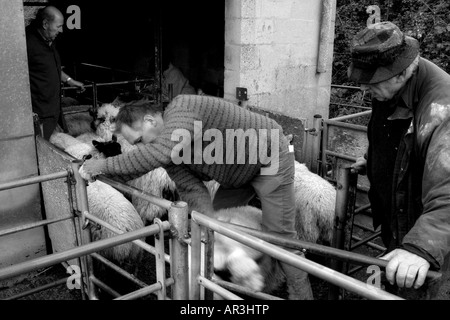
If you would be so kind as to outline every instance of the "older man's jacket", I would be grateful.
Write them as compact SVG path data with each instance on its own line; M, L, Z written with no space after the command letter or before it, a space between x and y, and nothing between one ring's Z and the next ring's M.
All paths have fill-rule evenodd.
M420 58L418 69L393 101L387 102L373 101L373 112L368 128L369 147L368 154L368 176L371 183L370 198L375 227L381 224L385 241L389 235L397 247L402 247L427 259L434 268L439 268L450 251L450 76L434 64L424 58Z

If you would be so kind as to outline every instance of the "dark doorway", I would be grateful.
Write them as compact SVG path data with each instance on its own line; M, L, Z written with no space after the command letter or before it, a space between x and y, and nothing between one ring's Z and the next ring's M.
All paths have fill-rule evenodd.
M57 0L49 2L61 10L68 19L67 8L71 5L79 6L81 13L81 30L69 30L66 26L64 34L56 41L68 74L75 72L79 79L100 82L110 81L112 76L117 81L145 75L153 76L160 71L155 65L156 48L160 50L162 61L161 67L169 60L182 71L195 89L201 88L206 94L223 97L224 63L225 5L225 0L167 1L144 1L130 0L121 2L76 0ZM103 69L90 67L83 64L96 65L129 72L134 74L119 71L114 73Z

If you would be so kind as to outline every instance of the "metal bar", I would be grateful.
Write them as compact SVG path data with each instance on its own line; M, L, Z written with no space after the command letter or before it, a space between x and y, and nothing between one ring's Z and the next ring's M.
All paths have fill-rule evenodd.
M213 282L202 276L198 276L198 283L202 285L204 287L218 294L223 298L227 300L243 300L242 298L225 289L217 284Z
M65 177L67 177L69 173L66 171L61 171L63 172L59 172L41 176L14 181L0 184L0 191L6 190L7 189L11 189L28 185L45 182L48 181L59 179Z
M372 233L375 232L372 228L368 227L365 226L358 223L354 223L354 226L359 228L365 231L372 232Z
M155 247L157 252L156 259L156 274L157 280L161 285L161 290L157 291L158 300L165 300L166 296L166 287L165 283L166 273L165 262L163 257L165 252L164 243L164 231L162 227L162 222L159 218L155 218L153 223L160 226L159 234L155 234Z
M330 120L323 120L325 121L329 124L327 125L334 126L339 128L343 128L357 131L366 132L367 132L367 128L368 127L359 125L348 123L338 121Z
M334 118L326 120L324 120L332 124L337 124L334 122L338 122L355 118L368 115L371 115L372 111L373 110L367 110L369 111L365 111L358 113L352 114ZM359 126L362 127L364 126Z
M214 231L210 229L206 229L205 236L206 236L205 240L204 249L204 263L203 267L205 272L204 273L204 277L209 280L211 280L214 274ZM214 298L213 292L210 290L205 290L204 297L205 300L213 300Z
M132 300L140 298L146 296L155 292L159 290L161 290L161 283L157 283L153 284L144 288L137 290L128 294L122 296L115 299L113 300ZM167 279L166 280L166 286L170 286L174 284L174 280L173 278L169 278Z
M224 281L220 279L213 277L212 282L213 282L222 287L228 290L234 291L238 293L243 294L250 297L262 300L285 300L283 299L275 296L260 292L257 292L248 288L241 286L235 284L230 282Z
M361 88L356 86L349 86L341 85L331 84L332 89L333 88L337 88L350 89L361 90Z
M358 266L356 267L351 269L346 273L349 275L353 274L363 269L365 267L363 266Z
M363 269L364 266L360 266L356 267L352 269L351 269L346 273L350 275L351 274L353 274L357 272L362 269ZM382 254L384 253L377 255L376 258L378 258L384 255Z
M34 259L29 261L20 263L0 269L0 280L6 279L25 273L52 265L78 257L86 255L128 242L133 240L152 235L159 232L159 226L151 225L152 226L145 227L138 230L119 235L109 238L100 240L71 249L61 252ZM169 228L170 224L164 220L163 225L164 228Z
M129 84L133 84L147 82L153 82L153 79L140 79L142 80L137 80L119 81L115 82L97 83L88 85L84 85L84 88L91 88L109 86L122 85ZM64 90L79 90L79 87L65 87L61 89Z
M171 275L175 282L172 291L172 299L177 300L187 300L189 297L189 278L188 274L189 270L188 261L188 245L183 240L189 237L188 232L189 223L188 216L189 212L187 202L179 202L173 203L168 213L170 223L173 227L172 232L172 236L170 240Z
M387 249L384 247L371 242L367 242L366 245L370 247L381 251L385 251ZM353 235L352 238L353 239L359 241L363 240L362 239L362 238Z
M356 209L355 208L354 214L358 214L370 208L371 206L370 202L369 204L364 205Z
M280 246L298 250L305 250L326 257L330 257L355 264L367 265L376 265L382 267L387 267L387 260L378 259L367 256L361 254L318 244L276 235L266 232L228 223L218 222L224 226L229 227L271 243ZM433 271L428 271L427 277L432 279L441 277L440 273Z
M98 108L98 86L94 81L92 84L93 102L93 111L96 115Z
M314 116L313 123L313 127L315 130L312 140L313 138L311 149L312 147L311 153L312 151L311 168L311 172L316 173L318 173L318 163L320 152L321 137L322 123L322 116L318 114L317 114L315 115Z
M48 284L27 291L13 296L11 296L3 300L16 300L42 291L47 290L54 287L62 285L67 283L67 278L64 278Z
M149 285L140 280L132 274L129 273L112 262L97 253L92 253L91 256L102 263L106 266L115 271L122 276L131 281L137 285L141 287L145 287Z
M197 277L201 274L201 235L202 227L195 221L191 217L191 243L190 266L191 267L190 274L190 300L200 300L200 286L197 281Z
M363 239L359 241L353 245L351 246L350 250L352 251L361 246L372 240L376 239L377 238L381 235L381 231L377 231L379 232L376 232L366 238Z
M117 234L124 234L124 232L123 231L118 229L110 224L91 214L85 211L84 215L86 218L94 222L99 225L100 225ZM155 248L143 241L139 239L132 241L132 242L143 249L152 254L156 256L157 252ZM170 262L170 256L166 254L164 257L166 262Z
M107 293L115 298L116 298L122 295L116 291L94 276L91 276L90 279L96 286L103 290Z
M88 212L89 209L88 204L87 188L86 181L80 176L79 171L82 163L80 160L71 162L72 171L71 172L73 178L73 182L75 186L75 192L77 205L77 209L81 212ZM94 274L94 268L92 258L89 256L83 256L81 259L82 265L81 263L80 267L82 271L86 276L85 276L87 287L87 294L90 300L98 300L96 292L94 283L90 279ZM80 237L80 241L82 245L86 244L90 244L92 241L92 236L89 229L86 228L87 224L83 215L81 217L81 224L82 228L80 230L81 235Z
M172 202L168 200L157 197L143 191L134 187L127 185L104 176L97 176L97 180L104 182L121 191L140 198L141 199L148 201L153 204L157 205L168 210L171 208Z
M344 249L345 241L345 229L347 222L347 213L350 179L350 167L340 167L338 170L336 191L335 214L335 220L333 236L331 246L338 249ZM337 300L339 296L340 287L329 283L329 294L328 296L330 300ZM343 263L333 258L330 262L330 268L339 272L343 273Z
M324 156L328 155L339 158L354 162L355 160L356 162L356 157L346 155L337 153L329 150L325 150L324 154L326 155Z
M302 270L314 276L325 280L331 283L369 299L392 300L404 300L399 297L386 292L374 286L362 282L352 278L300 256L257 238L230 228L225 227L214 219L208 217L195 211L192 211L192 217L193 225L200 224L255 249Z
M328 143L328 134L329 136L328 123L325 121L323 121L322 126L322 150L321 157L322 155L321 170L321 176L324 177L327 175L327 153L324 151L327 151Z
M71 176L69 175L66 180L68 199L70 211L75 219L73 221L73 226L75 238L76 246L80 246L81 244L80 236L82 231L79 224L80 218L76 215L76 211L74 205L73 193L73 188ZM84 281L87 276L85 272L82 267L84 258L78 257L77 260L78 264L81 269L81 273L80 277L81 287L80 286L81 291L82 301L87 300L87 293L86 293Z
M80 65L97 68L98 69L102 69L110 71L123 73L130 74L136 76L147 76L149 75L134 72L126 71L127 70L116 69L109 67L92 64L86 63L80 63ZM148 81L154 81L154 79L148 78Z
M71 219L74 219L73 215L68 217L58 218L53 219L49 219L33 223L26 224L21 226L4 230L0 231L0 237L20 232L39 227L52 224Z

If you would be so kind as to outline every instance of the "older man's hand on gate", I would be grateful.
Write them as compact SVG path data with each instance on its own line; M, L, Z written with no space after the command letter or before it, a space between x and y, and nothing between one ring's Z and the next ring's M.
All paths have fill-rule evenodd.
M402 249L396 249L380 258L389 261L386 270L386 277L389 282L396 285L401 288L409 288L414 287L414 289L418 289L424 284L430 265L428 261L417 255Z
M357 173L361 175L365 175L366 173L367 160L363 157L359 157L355 160L357 161L350 166L353 173Z

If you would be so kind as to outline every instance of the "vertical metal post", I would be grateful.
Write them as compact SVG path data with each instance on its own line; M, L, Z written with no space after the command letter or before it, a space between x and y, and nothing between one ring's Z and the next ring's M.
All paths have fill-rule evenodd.
M348 199L350 180L350 167L346 166L347 167L339 167L337 177L336 194L335 217L335 221L333 237L331 246L338 249L344 249L345 239L345 230L347 218ZM337 300L339 297L339 287L330 284L329 289L329 300ZM332 259L330 262L330 268L342 273L343 267L342 261Z
M214 231L211 229L207 228L206 231L206 239L204 247L204 267L205 273L204 277L210 280L211 280L214 274ZM205 289L205 295L204 299L207 300L213 300L214 296L214 293L210 290Z
M156 261L156 272L157 280L161 285L161 290L157 291L158 300L166 300L166 280L165 282L166 275L165 262L164 255L165 257L164 236L164 232L161 219L155 218L154 223L159 225L160 229L158 234L155 234L155 246L157 254L155 255Z
M93 110L95 114L97 113L98 105L98 100L97 89L97 85L94 81L92 84L93 96Z
M191 255L190 259L191 263L190 278L190 300L200 300L200 285L197 279L201 271L201 246L202 248L201 239L201 235L202 227L191 219Z
M188 204L180 201L172 204L168 214L172 230L172 236L170 242L171 274L172 278L174 279L174 283L172 291L172 300L188 300L189 296L189 281L188 250L188 244L184 241L188 236L188 228L189 224L188 213Z
M328 129L328 125L325 120L323 123L322 134L322 139L321 158L321 170L320 174L323 178L327 176L327 155L326 151L328 147L328 135L329 131Z
M320 31L319 50L317 64L317 73L323 73L327 72L329 64L328 62L330 57L332 56L332 52L330 52L330 44L333 40L331 38L333 34L332 32L333 8L333 1L329 0L322 0L321 20Z
M74 178L75 180L75 185L77 208L82 213L89 211L88 204L88 200L85 180L81 177L78 171L81 165L81 161L73 161L71 164ZM94 276L94 270L92 258L89 254L86 256L81 258L83 263L82 267L85 271L87 275L86 277L87 281L88 293L89 299L94 300L98 300L94 284L91 280L91 276ZM82 229L81 236L81 244L91 243L91 234L89 228L84 228L86 224L83 217L81 219L81 225Z
M74 232L75 236L76 244L77 247L81 245L79 237L80 234L81 236L81 228L79 222L79 220L76 215L75 210L72 193L73 191L71 180L71 176L70 173L66 180L67 185L68 189L68 200L71 212L74 217L73 222ZM82 300L86 300L86 295L84 283L84 276L82 271L80 280L81 282L81 292ZM81 270L83 270L83 262L81 257L77 257L77 261Z
M311 133L313 138L312 141L311 151L312 153L311 167L311 171L315 173L318 173L318 163L320 151L321 138L322 116L317 114L314 117L313 124L314 132Z

